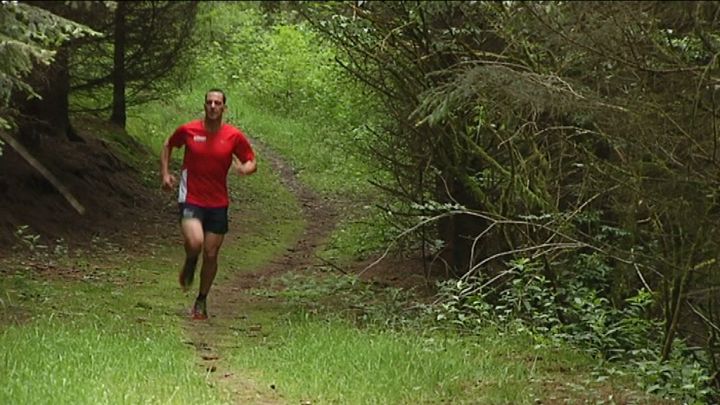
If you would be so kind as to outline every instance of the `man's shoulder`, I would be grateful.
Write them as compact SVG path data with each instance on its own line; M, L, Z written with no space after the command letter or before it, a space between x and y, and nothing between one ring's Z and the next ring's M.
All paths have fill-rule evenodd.
M228 136L245 136L244 132L239 128L233 125L228 123L224 123L222 129L223 132Z
M193 120L180 125L179 125L175 131L177 133L183 133L194 132L198 130L202 130L203 128L202 121L200 120Z
M200 129L204 128L202 120L198 119L184 123L186 124L181 125L182 128L191 129Z

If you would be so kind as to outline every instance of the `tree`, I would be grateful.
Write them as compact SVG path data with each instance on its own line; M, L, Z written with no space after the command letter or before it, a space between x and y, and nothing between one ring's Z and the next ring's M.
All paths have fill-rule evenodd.
M498 192L498 180L491 172L502 166L483 150L492 146L492 135L472 123L481 111L460 111L452 121L432 122L414 116L413 112L420 107L425 94L448 80L454 69L475 52L498 54L504 45L493 31L485 14L493 9L489 5L464 2L435 3L429 2L391 2L386 4L364 3L360 6L345 3L338 9L329 4L316 6L314 10L302 12L313 25L337 44L344 54L339 61L349 72L374 91L392 119L369 143L369 153L382 168L389 168L395 178L393 184L377 184L395 196L405 205L396 217L413 218L428 213L423 207L432 202L453 203L502 212L505 208L497 204L494 194ZM457 271L467 266L472 248L471 235L488 226L477 218L446 217L440 222L439 233L420 228L425 243L435 245L435 240L442 239L444 246L444 259ZM487 254L502 247L501 243L497 248L484 244L478 254ZM493 188L484 190L482 184Z
M194 56L190 53L193 45L192 36L198 2L145 1L141 2L118 2L113 12L95 22L106 34L106 39L82 42L74 49L70 63L72 90L82 98L93 100L90 105L79 105L79 109L99 111L111 110L111 122L124 127L127 106L162 99L171 88L167 80L172 73L181 78L191 64L183 62ZM108 99L104 92L111 88L112 98Z
M111 122L121 127L125 127L126 121L126 69L125 64L126 42L126 30L127 8L127 2L119 2L115 11L114 26L113 67L112 74L113 92L112 111L110 119Z
M11 103L12 95L18 95L15 100L21 100L20 94L36 100L39 96L27 75L37 66L49 66L58 56L61 60L64 56L61 51L59 56L57 50L65 41L97 33L82 25L31 5L14 2L1 2L0 7L0 129L10 129L18 112L16 103Z
M719 261L718 133L720 74L720 4L708 2L677 3L645 2L594 3L588 2L446 2L378 2L360 4L323 5L305 16L345 52L344 64L348 71L374 89L394 121L371 142L375 159L391 169L397 181L380 185L404 203L404 213L416 221L443 210L456 219L428 239L438 236L447 248L460 241L465 262L454 262L466 278L473 276L502 282L511 278L493 278L490 264L524 256L543 261L542 274L562 291L564 276L572 261L589 252L598 252L611 267L606 286L593 286L617 306L641 287L658 292L659 313L666 326L659 357L668 360L677 334L689 336L691 321L705 324L704 335L693 342L705 344L711 364L717 364L718 297L707 292L708 284L717 287L716 265ZM482 219L470 225L465 219L469 210Z
M13 100L21 100L21 95L31 98L24 105L35 105L42 97L32 86L39 81L26 75L33 73L37 74L38 68L46 69L56 60L63 60L66 54L62 50L56 51L65 41L87 35L99 35L97 33L84 26L33 6L11 2L1 2L0 7L0 154L1 156L3 141L7 142L54 186L55 186L78 212L83 213L85 209L50 172L5 131L16 126L16 120L21 114Z
M30 3L56 14L82 22L105 35L80 39L68 44L63 54L48 71L38 72L39 78L52 78L43 82L50 84L42 88L47 102L27 104L27 115L42 114L41 121L48 123L46 130L61 128L60 132L73 139L74 131L68 126L70 109L68 98L70 92L75 93L81 105L73 108L85 111L111 111L111 121L124 127L127 106L160 99L168 88L167 82L162 82L173 72L179 72L186 66L181 62L189 55L197 2L162 2L156 1L107 3L95 2L89 3L69 2L35 1Z

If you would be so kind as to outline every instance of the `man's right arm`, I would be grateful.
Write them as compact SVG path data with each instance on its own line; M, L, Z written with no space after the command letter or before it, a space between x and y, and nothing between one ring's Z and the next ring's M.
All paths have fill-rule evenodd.
M177 182L175 176L171 175L169 169L169 165L172 154L172 148L173 148L170 144L170 137L164 143L161 153L160 160L161 165L162 187L165 190L172 190L175 186Z

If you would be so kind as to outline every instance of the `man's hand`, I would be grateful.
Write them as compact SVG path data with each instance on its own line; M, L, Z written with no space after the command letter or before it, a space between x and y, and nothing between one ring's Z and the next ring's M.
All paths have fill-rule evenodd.
M172 153L172 148L170 145L170 137L164 143L161 154L160 159L160 170L162 178L162 190L170 191L174 189L177 183L177 178L170 173L169 165Z
M256 164L255 160L250 160L242 164L238 159L234 157L233 160L233 165L238 175L249 175L253 174L256 170Z
M175 187L177 183L177 181L176 177L171 174L165 174L163 175L162 184L162 189L168 191L172 191Z

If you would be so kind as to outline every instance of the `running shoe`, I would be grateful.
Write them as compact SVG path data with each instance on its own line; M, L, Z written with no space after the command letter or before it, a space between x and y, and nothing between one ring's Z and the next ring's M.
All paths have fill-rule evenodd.
M192 320L204 320L208 319L207 311L206 306L206 300L196 300L193 307L192 312Z

